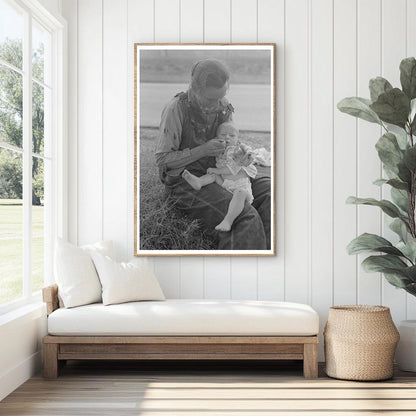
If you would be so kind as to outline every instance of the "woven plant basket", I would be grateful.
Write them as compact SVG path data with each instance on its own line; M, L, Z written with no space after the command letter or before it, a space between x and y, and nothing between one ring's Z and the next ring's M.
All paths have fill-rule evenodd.
M328 376L339 379L352 380L384 380L393 377L393 361L395 349L399 339L399 333L392 320L389 308L383 306L354 305L350 306L338 306L330 308L328 319L324 332L326 371Z

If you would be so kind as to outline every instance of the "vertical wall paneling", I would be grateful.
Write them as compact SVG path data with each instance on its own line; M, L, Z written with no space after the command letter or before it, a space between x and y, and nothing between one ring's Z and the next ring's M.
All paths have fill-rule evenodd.
M205 297L204 290L204 259L201 257L182 257L180 264L180 298L190 298L197 299Z
M239 0L241 1L231 3L231 14L232 18L231 27L231 38L233 43L242 43L246 42L257 43L257 0ZM257 299L257 265L258 259L255 257L244 258L244 260L236 257L231 257L231 296L235 299ZM238 107L235 111L238 112Z
M102 215L103 205L102 192L103 186L102 163L102 67L102 1L90 0L78 1L78 178L78 244L90 243L102 239Z
M382 76L389 80L392 85L400 87L400 76L399 67L400 61L406 56L406 0L382 0ZM406 318L406 294L403 290L398 290L383 279L383 285L382 302L391 308L391 312L394 320L399 321ZM388 239L396 237L386 226L383 231ZM390 196L390 191L385 189L383 197L389 200ZM402 21L402 25L397 23Z
M230 37L231 23L231 0L204 0L204 43L227 43L231 41Z
M310 87L307 74L309 69L308 34L308 0L286 1L285 44L285 92L292 91L285 95L285 207L285 301L308 302L309 264L309 237L308 164L309 135L308 130L309 99ZM291 182L291 178L296 178L295 184Z
M406 55L407 57L416 56L416 26L414 23L414 17L416 14L416 2L413 0L407 0L406 7L406 18L407 40L406 44L407 48Z
M157 278L164 293L167 298L174 298L176 299L181 297L181 281L180 283L181 266L179 258L162 257L162 258L153 258L154 267L154 271ZM184 293L186 296L186 288Z
M259 0L258 5L258 42L263 43L276 43L276 105L275 109L276 113L275 149L276 177L275 187L276 197L276 225L275 223L277 257L258 257L258 299L266 299L283 300L284 296L284 183L284 145L285 141L284 128L284 99L285 95L284 72L285 18L285 4L284 0Z
M407 36L406 25L407 21L406 16L406 0L381 0L382 14L382 68L383 76L388 79L393 86L400 87L400 77L399 66L400 62L406 55L406 50Z
M127 249L126 241L127 225L126 211L127 195L132 191L126 187L128 185L126 167L128 163L127 146L127 125L126 121L127 105L127 98L126 79L119 74L127 74L128 54L127 31L127 0L123 0L116 3L110 0L103 0L103 7L103 239L113 239L116 254L118 258L125 256Z
M333 247L334 265L334 290L333 294L334 304L355 304L357 300L356 269L357 259L353 256L349 256L346 252L346 246L356 235L356 207L345 203L347 196L356 194L357 179L356 174L356 143L357 123L355 119L334 108L334 176L333 181L334 197L333 201L334 211L334 243ZM343 98L356 95L356 72L357 68L356 49L356 1L334 0L334 107Z
M177 43L181 40L179 39L180 29L180 0L154 0L155 16L154 15L155 29L155 37L154 41L157 43Z
M157 43L172 43L179 42L180 32L180 0L155 0L155 17L154 15L155 29L155 37L154 41ZM154 259L155 270L161 285L167 297L174 298L179 298L181 291L181 283L180 279L181 271L181 261L179 257L163 257Z
M330 306L332 306L332 280L333 266L332 259L333 213L332 209L333 191L332 175L333 163L333 77L333 0L315 0L313 3L314 7L310 9L311 71L311 144L310 148L311 206L311 304L321 316L326 317ZM321 319L321 334L326 319Z
M229 257L208 257L205 259L204 280L204 290L205 298L212 299L231 299L231 262Z
M78 115L77 94L69 93L68 100L68 196L68 240L74 244L77 244L78 238L77 233L78 225L78 191L77 187L78 179L78 152L77 148L78 136ZM78 77L78 52L77 48L78 44L78 10L77 3L72 0L63 0L62 7L62 15L66 17L68 24L68 91L77 91Z
M128 0L127 8L128 22L128 43L127 47L128 51L127 79L126 86L127 90L128 110L126 115L127 133L128 140L127 143L127 158L128 162L126 167L127 177L127 224L128 230L126 234L126 244L128 248L127 257L132 256L134 251L134 166L133 162L134 148L134 56L134 43L150 43L154 41L154 4L153 0L142 0L139 2L135 0Z
M257 23L257 0L240 0L231 2L231 41L234 43L256 43L258 30Z
M406 24L407 32L407 46L406 57L416 57L416 26L414 23L414 16L416 16L416 2L413 0L407 0L407 20ZM416 297L409 294L407 294L407 319L416 319Z
M358 39L357 43L358 47L357 78L358 96L366 98L371 96L368 88L369 80L381 74L381 0L369 0L364 2L359 1L357 13L358 18L357 27ZM375 147L376 142L383 133L378 125L364 121L358 120L357 147L357 179L358 183L357 190L358 196L363 197L381 198L381 188L373 184L373 181L379 178L381 173L381 165ZM361 263L368 255L358 255L358 261L357 302L363 304L381 304L381 277L379 273L367 273L361 268ZM381 210L376 207L358 206L357 234L370 233L381 235Z
M203 43L204 33L204 0L180 0L180 43Z
M245 257L241 258L232 258L231 265L231 299L257 299L258 295L257 290L258 289L257 282L257 277L258 273L257 268L257 259L252 257Z
M180 0L180 41L183 43L203 43L203 21L204 17L203 0ZM204 257L184 257L180 259L181 266L180 275L181 282L180 287L181 289L180 298L204 298Z
M208 1L204 0L204 43L229 43L231 31L231 0L212 0ZM206 298L231 298L231 259L227 257L207 257L205 260L205 273L204 290ZM221 9L221 13L217 12Z
M154 41L154 0L128 0L128 35L129 51L133 51L133 43L150 43ZM131 59L129 67L130 72L132 73L134 61ZM129 78L132 83L134 78ZM133 55L129 58L133 59Z

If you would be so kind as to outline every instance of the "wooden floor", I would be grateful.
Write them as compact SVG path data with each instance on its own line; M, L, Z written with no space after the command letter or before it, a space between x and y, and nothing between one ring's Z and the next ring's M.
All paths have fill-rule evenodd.
M300 363L275 364L251 362L239 363L199 363L77 362L70 362L57 380L44 380L40 375L30 379L0 403L0 415L61 416L116 415L181 416L214 415L218 416L321 415L351 416L370 415L416 415L416 374L396 371L393 379L382 382L350 382L331 379L325 376L322 366L320 366L320 377L315 380L304 380Z

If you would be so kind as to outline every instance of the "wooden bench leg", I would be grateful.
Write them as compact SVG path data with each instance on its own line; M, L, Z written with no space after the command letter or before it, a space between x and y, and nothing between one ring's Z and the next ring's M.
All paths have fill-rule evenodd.
M317 378L318 376L318 345L314 343L309 344L304 344L304 352L303 367L304 377L308 379Z
M53 379L58 377L58 344L48 343L44 343L44 358L43 356L44 364L44 378Z

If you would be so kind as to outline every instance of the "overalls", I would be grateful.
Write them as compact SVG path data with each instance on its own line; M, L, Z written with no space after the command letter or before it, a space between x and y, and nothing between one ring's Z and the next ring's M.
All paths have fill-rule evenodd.
M232 194L216 183L210 184L196 191L180 176L171 176L166 171L162 179L171 195L176 202L175 207L185 213L188 218L199 220L205 234L218 243L217 250L263 250L270 249L270 205L271 185L269 177L255 178L252 182L252 186L254 199L253 204L246 203L242 212L234 222L230 232L220 232L215 230L215 226L223 220L227 212ZM200 111L198 106L190 102L187 93L181 93L176 96L183 111L184 119L182 126L182 130L180 150L196 147L214 138L216 134L217 127L224 122L230 120L233 109L231 105L220 103L219 109L214 113L206 116ZM186 166L187 170L198 177L204 175L208 167L215 167L215 157L204 157Z

